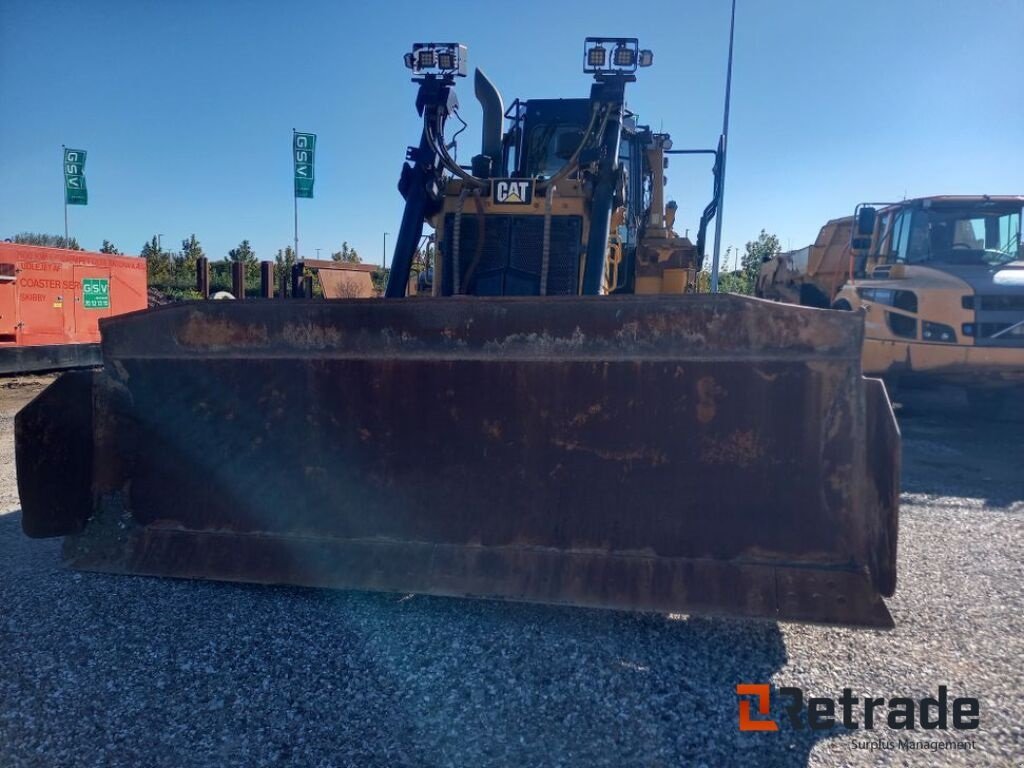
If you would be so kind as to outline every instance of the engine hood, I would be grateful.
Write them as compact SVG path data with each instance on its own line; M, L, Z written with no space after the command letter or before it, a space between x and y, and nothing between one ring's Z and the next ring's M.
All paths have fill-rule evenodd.
M956 277L971 287L974 292L993 295L1006 294L1018 294L1024 292L1024 261L1016 261L997 266L979 265L965 265L929 263L928 267Z

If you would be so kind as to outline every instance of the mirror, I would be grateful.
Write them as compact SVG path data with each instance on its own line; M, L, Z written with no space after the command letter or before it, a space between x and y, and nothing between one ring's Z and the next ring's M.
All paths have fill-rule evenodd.
M867 251L871 245L872 236L874 232L877 215L877 210L869 206L860 206L856 212L856 220L851 239L851 248L856 251Z
M874 232L877 215L877 211L874 207L864 206L859 209L857 216L857 231L856 233L858 237L866 237L870 239Z

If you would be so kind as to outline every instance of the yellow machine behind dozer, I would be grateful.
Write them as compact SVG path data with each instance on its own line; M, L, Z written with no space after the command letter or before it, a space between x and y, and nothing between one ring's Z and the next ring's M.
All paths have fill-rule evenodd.
M997 417L1003 405L1024 392L1024 250L1021 239L1024 196L957 196L924 197L890 204L859 205L855 216L829 221L822 228L815 244L799 251L779 254L760 265L756 294L769 299L864 312L866 332L862 366L870 375L883 377L890 386L943 383L964 388L968 402L979 415Z
M653 57L632 38L587 39L585 69L595 77L590 99L517 101L506 111L495 87L478 71L474 84L483 108L483 149L466 169L452 159L444 124L459 109L453 86L465 69L465 48L454 44L416 45L405 61L414 72L423 127L419 146L410 148L399 186L407 203L384 299L195 301L104 321L102 370L66 374L17 415L16 443L24 531L32 536L65 536L65 556L74 567L112 572L522 600L590 606L886 627L892 623L883 601L895 588L899 437L883 385L860 374L862 322L857 314L694 292L707 227L719 200L720 150L714 150L716 189L692 241L673 232L674 205L663 203L664 169L672 149L668 134L653 133L625 108L624 88ZM416 273L418 247L427 222L436 232L435 261ZM406 297L413 283L429 298Z

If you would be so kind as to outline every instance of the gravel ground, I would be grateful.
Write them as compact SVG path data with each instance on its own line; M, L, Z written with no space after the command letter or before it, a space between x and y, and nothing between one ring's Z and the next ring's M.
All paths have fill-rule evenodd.
M639 765L1023 765L1024 747L1020 713L1024 710L1024 474L1020 470L1020 416L986 427L972 423L949 396L924 397L901 417L905 448L899 591L889 604L898 628L887 633L442 599L77 574L60 566L58 542L21 536L12 458L12 414L42 386L36 379L0 388L0 766L146 766ZM783 730L773 734L737 732L735 685L740 682L802 686L809 695L837 696L845 686L862 695L924 697L945 683L953 696L974 695L982 700L981 725L971 752L873 751L857 747L866 732Z

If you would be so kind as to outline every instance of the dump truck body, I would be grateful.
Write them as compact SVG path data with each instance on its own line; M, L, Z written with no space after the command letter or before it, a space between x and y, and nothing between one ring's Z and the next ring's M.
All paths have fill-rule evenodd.
M99 319L144 308L147 304L146 263L143 259L72 250L0 242L0 374L21 373L96 365L100 363Z

